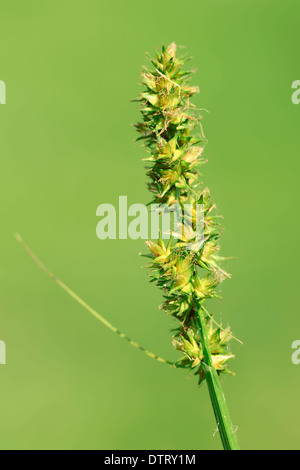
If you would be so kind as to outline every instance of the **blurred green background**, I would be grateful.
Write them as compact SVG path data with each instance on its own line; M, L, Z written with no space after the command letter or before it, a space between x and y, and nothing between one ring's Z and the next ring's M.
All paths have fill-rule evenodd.
M195 103L205 109L203 124L209 143L204 178L224 218L223 254L237 257L226 265L233 277L223 285L223 302L212 307L216 317L229 324L245 345L233 344L235 377L224 377L224 388L242 449L300 449L300 366L291 364L292 342L300 338L298 220L300 107L291 103L291 83L300 78L299 49L299 1L243 0L140 1L58 0L1 0L0 38L1 44L0 79L7 83L7 104L0 107L1 161L0 339L7 344L7 365L0 365L0 445L1 449L221 449L205 384L199 389L194 378L149 359L106 329L55 285L37 268L12 236L18 230L48 267L101 313L138 342L168 358L179 357L172 349L170 329L176 325L158 309L162 297L155 286L149 284L139 253L143 249L144 241L121 240L99 241L96 236L96 207L104 202L117 204L119 195L127 195L129 204L149 202L141 145L134 142L135 134L131 124L139 118L136 104L129 101L138 95L140 67L146 63L145 52L173 41L186 46L198 70L193 80L202 90Z

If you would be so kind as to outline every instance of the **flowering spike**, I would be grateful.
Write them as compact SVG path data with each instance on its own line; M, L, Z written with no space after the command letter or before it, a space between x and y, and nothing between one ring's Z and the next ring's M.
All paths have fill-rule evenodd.
M218 374L228 372L227 361L234 356L228 351L228 343L232 337L229 328L215 327L212 318L204 308L204 303L208 298L218 297L217 289L219 285L228 274L220 268L219 244L220 230L208 189L204 187L199 178L199 169L205 162L203 155L206 143L201 126L201 117L197 115L195 108L189 99L200 90L189 83L191 73L183 70L186 60L177 56L177 48L174 42L151 60L152 70L144 69L141 76L144 89L140 95L142 121L136 127L150 155L147 175L150 179L148 186L153 195L153 203L170 206L176 203L183 207L188 203L193 208L188 215L191 223L183 228L180 235L174 232L172 242L166 247L162 241L155 243L151 241L146 242L151 254L150 271L151 279L164 291L165 301L161 308L180 322L173 341L174 347L182 353L183 357L177 361L177 366L196 370L200 382L205 378L203 346L200 332L199 309L202 309L207 329L212 363ZM188 247L195 224L196 204L204 204L204 241L196 251L189 251ZM177 224L181 230L183 225Z

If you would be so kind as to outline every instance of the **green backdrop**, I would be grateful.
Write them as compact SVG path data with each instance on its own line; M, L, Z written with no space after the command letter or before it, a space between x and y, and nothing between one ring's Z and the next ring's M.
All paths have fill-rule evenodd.
M120 195L127 195L129 204L149 202L141 145L136 142L132 124L139 118L136 104L129 101L139 93L139 75L142 64L146 64L145 52L173 41L186 46L198 70L193 79L202 91L195 101L203 110L203 126L209 142L203 177L224 217L223 254L236 257L226 265L233 277L223 284L223 302L211 305L214 312L245 344L233 344L235 377L224 377L224 388L242 449L300 449L299 366L291 364L292 342L300 338L298 220L300 107L291 103L291 83L300 78L299 53L299 0L242 0L140 1L52 0L1 0L0 38L1 46L0 78L7 85L7 104L0 106L1 164L0 337L7 345L7 365L0 365L0 448L5 449L220 449L220 443L205 384L199 389L194 378L145 357L100 324L54 284L32 262L12 236L18 230L46 265L100 312L130 336L157 353L172 359L178 357L171 347L171 330L176 324L157 309L162 297L155 286L149 284L139 253L143 249L144 241L120 240L99 241L96 236L96 207L104 202L116 204Z

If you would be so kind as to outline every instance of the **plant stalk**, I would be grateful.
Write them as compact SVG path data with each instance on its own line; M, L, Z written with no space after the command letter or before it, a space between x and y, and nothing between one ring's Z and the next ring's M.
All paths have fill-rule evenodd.
M162 363L169 364L167 365L175 366L174 363L158 356L132 340L126 335L118 329L113 325L94 309L90 306L72 290L52 273L49 270L32 251L19 234L15 234L15 237L29 255L32 260L60 287L79 304L96 318L109 329L113 332L117 334L120 338L124 339L129 342L130 345L146 354L148 356Z
M224 449L225 450L239 450L239 446L237 440L235 432L230 416L226 401L218 374L213 365L209 342L207 329L205 321L205 315L201 307L198 309L198 315L200 326L200 332L205 364L205 375L214 412L218 428Z

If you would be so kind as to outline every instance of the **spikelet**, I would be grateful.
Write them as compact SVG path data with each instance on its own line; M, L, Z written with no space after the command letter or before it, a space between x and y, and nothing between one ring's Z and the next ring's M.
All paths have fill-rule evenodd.
M147 173L150 180L148 186L153 196L152 203L170 206L178 203L182 208L186 203L195 208L197 203L204 205L204 242L199 249L192 251L187 248L190 238L184 231L177 237L172 237L167 245L162 239L155 243L151 241L146 242L149 249L151 261L149 265L151 279L163 290L165 301L161 308L178 320L179 325L173 340L174 347L183 354L176 366L194 370L200 382L205 378L203 364L204 358L199 329L198 309L204 309L213 364L218 373L228 372L227 361L234 356L228 351L228 343L232 337L229 328L216 327L211 317L204 308L204 301L218 296L218 286L228 274L218 265L222 259L219 255L220 228L209 191L199 180L199 169L206 163L203 155L206 142L196 108L190 101L193 95L199 92L198 87L190 85L191 71L185 71L184 67L188 59L177 56L176 44L172 43L168 48L162 47L161 53L157 53L155 58L150 58L151 68L144 68L141 77L144 88L139 98L142 121L135 126L149 154ZM193 210L190 216L190 227L195 229Z

